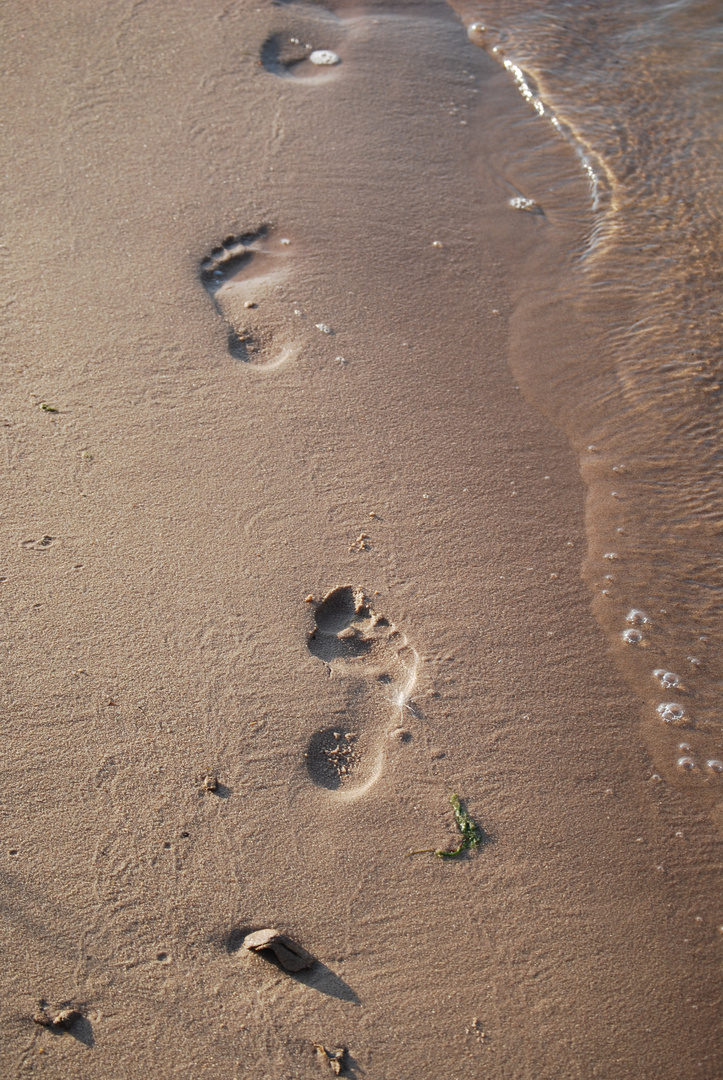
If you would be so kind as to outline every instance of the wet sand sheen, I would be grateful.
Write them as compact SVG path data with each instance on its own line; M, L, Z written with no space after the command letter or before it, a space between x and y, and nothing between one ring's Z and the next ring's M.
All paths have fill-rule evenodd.
M541 6L519 0L499 6L462 1L454 5L472 28L470 36L514 76L530 107L524 158L528 191L546 206L550 140L573 151L559 164L558 182L574 167L585 182L578 221L553 205L548 230L520 278L512 336L511 363L528 398L566 432L578 454L586 484L589 549L585 569L596 610L623 674L643 701L642 726L658 773L711 813L711 827L723 827L723 724L720 713L721 656L720 535L723 512L719 438L721 423L720 321L717 306L721 277L719 204L722 139L720 49L723 33L714 7L693 1L672 5L579 3L573 15L565 5ZM625 636L627 612L640 608L648 614L644 630L635 642ZM671 702L661 691L656 671L677 673L678 696ZM682 717L672 724L666 704L680 705ZM681 754L681 744L693 746L693 755Z
M75 4L5 17L17 49L5 75L14 133L5 150L12 181L3 286L6 297L6 468L13 496L5 527L5 610L13 629L5 697L5 878L11 930L3 945L2 1039L16 1071L43 1058L47 1076L323 1076L313 1045L346 1046L357 1076L705 1077L711 1061L715 926L697 825L671 791L652 782L628 694L613 675L578 574L585 543L581 486L568 444L521 396L507 369L508 320L519 261L535 246L536 219L507 210L508 185L493 156L479 156L472 123L498 130L524 122L517 93L440 5L424 17L376 12L342 19L320 9L180 4L135 8ZM267 227L285 270L247 296L256 252L235 302L204 286L209 254ZM316 732L358 732L362 796L316 783L305 758ZM336 51L342 62L320 80L280 76L258 61L273 34ZM294 979L235 947L244 930L278 926L322 962ZM495 842L460 863L404 855L412 848L450 845L450 793L458 791ZM324 595L362 589L376 627L324 623ZM81 1008L85 1027L59 1034L31 1022L37 998ZM246 364L227 349L247 318L259 352ZM416 656L413 690L395 665L391 633ZM29 135L39 127L55 134L40 168ZM275 343L294 343L294 352L267 369ZM680 1056L681 1026L695 1052Z

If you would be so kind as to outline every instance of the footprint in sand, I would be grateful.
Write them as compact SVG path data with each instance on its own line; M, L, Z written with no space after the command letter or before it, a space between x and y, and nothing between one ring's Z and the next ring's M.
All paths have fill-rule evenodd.
M275 237L271 229L265 225L256 232L227 237L221 245L213 249L200 265L201 281L230 328L228 343L229 352L236 359L253 366L266 369L276 368L295 354L298 348L291 323L293 313L285 296L284 282L290 245L288 239Z
M347 585L336 588L326 595L314 612L315 626L307 642L309 651L326 665L330 676L338 681L343 707L337 714L337 721L316 731L308 742L305 758L308 775L318 786L354 797L367 790L381 775L386 751L392 740L403 741L408 737L400 726L405 709L413 713L410 696L417 679L419 657L402 632L381 615L374 612L362 590Z
M294 19L290 23L290 29L272 33L265 41L260 52L260 60L265 69L278 77L300 79L316 83L328 81L341 63L345 36L342 20L325 9L301 4L290 4L287 9Z

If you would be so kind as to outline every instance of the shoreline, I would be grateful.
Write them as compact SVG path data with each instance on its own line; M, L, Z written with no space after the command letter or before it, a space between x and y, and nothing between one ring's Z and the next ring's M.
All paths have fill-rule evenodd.
M669 16L647 19L642 8L611 4L602 12L586 4L570 22L523 0L506 6L485 5L486 28L471 37L510 72L528 106L527 122L515 124L506 156L492 150L497 161L511 158L518 181L551 226L523 262L511 322L510 365L529 401L565 433L575 448L586 487L588 550L583 571L597 616L623 678L641 700L640 723L657 773L709 817L711 831L721 837L723 756L718 700L721 671L718 550L720 482L717 460L719 335L709 319L710 297L721 274L712 224L668 213L677 192L699 190L702 206L714 206L718 190L714 168L717 128L708 140L672 120L665 169L657 161L658 147L647 142L650 124L658 122L672 96L713 117L716 111L715 78L698 78L684 58L694 50L715 55L715 31L704 10L689 4L673 29ZM455 6L468 26L481 12L476 0L458 0ZM637 611L644 619L634 639L629 636ZM676 46L686 40L685 56Z

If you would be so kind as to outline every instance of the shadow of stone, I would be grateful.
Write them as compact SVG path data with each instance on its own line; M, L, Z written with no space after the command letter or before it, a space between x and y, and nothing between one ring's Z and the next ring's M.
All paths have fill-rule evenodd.
M353 988L328 967L324 964L317 960L313 967L308 971L296 973L289 973L289 977L302 984L327 996L359 1006L361 1002Z
M354 1080L363 1072L357 1060L347 1051L345 1058L344 1069L343 1075L350 1077Z
M219 783L215 790L208 793L222 799L228 799L232 793L232 789L221 783Z
M84 1016L79 1019L68 1029L67 1033L72 1036L75 1040L83 1044L88 1048L92 1048L95 1044L95 1039L92 1026L90 1020Z

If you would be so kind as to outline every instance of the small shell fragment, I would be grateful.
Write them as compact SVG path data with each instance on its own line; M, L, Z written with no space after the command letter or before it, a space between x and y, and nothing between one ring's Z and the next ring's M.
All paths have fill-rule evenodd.
M341 1075L345 1068L346 1047L339 1047L333 1050L328 1048L322 1044L313 1043L314 1048L323 1060L327 1061L332 1071L336 1075Z
M275 929L268 928L256 931L246 936L243 942L243 947L250 951L257 952L272 951L283 968L288 971L294 972L310 968L316 962L313 956L286 935Z
M54 1016L52 1022L54 1027L61 1028L66 1030L72 1027L76 1022L82 1018L80 1011L71 1007L62 1010Z
M309 57L310 62L318 66L332 66L340 63L340 57L331 50L321 49L312 51Z

